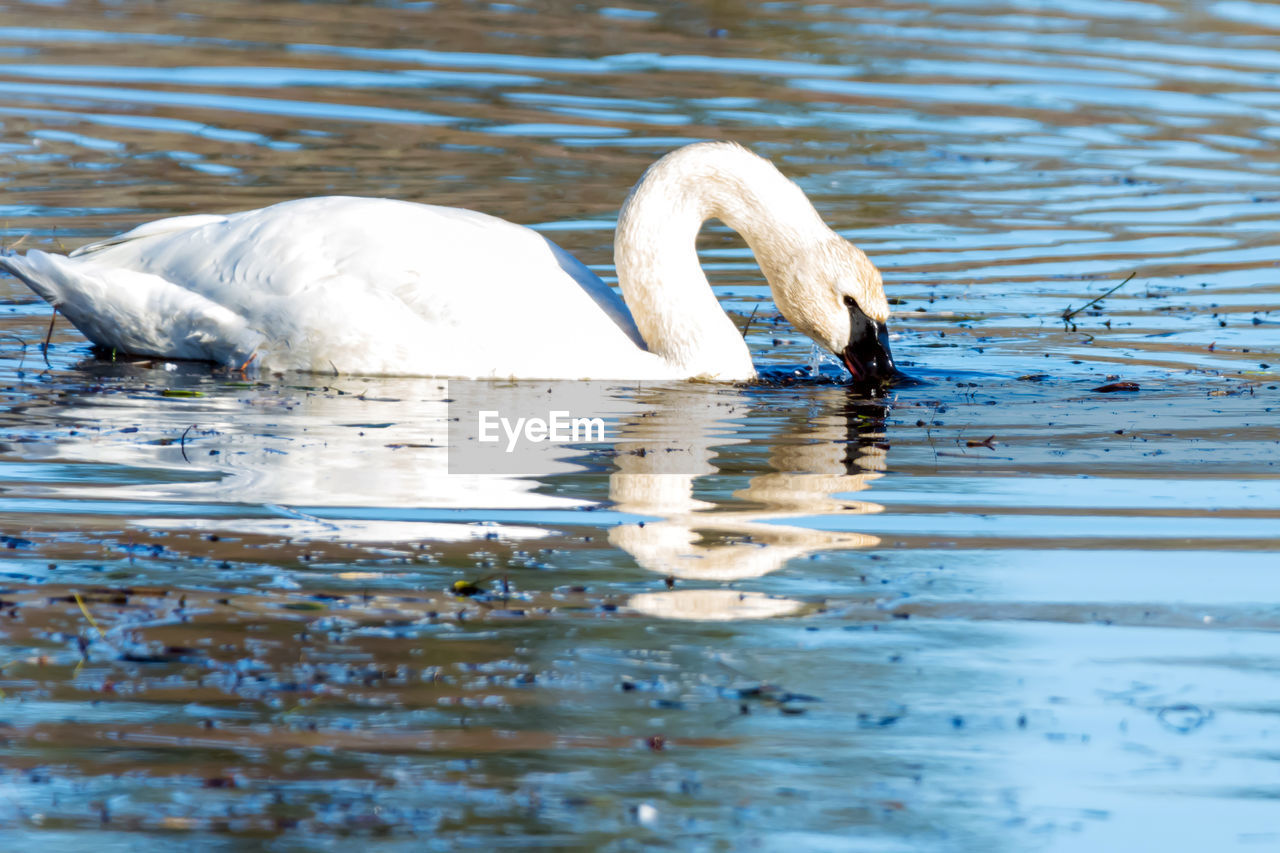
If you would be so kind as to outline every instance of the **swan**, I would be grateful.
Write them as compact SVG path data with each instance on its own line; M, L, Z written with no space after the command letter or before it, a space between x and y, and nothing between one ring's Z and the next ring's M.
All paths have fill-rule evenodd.
M477 212L396 200L337 196L294 200L247 212L165 218L62 255L35 250L0 255L0 266L19 278L99 347L136 355L207 361L238 369L465 378L658 380L663 379L750 380L757 375L743 336L720 306L698 262L694 241L703 222L716 217L745 237L771 287L775 304L792 325L841 358L856 381L895 374L886 325L889 313L880 273L861 251L827 227L801 189L768 161L733 142L700 142L671 151L648 168L622 205L615 237L615 260L622 298L571 254L530 228Z

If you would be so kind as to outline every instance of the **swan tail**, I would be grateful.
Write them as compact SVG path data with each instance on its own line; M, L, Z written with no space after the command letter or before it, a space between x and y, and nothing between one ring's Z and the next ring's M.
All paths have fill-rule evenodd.
M50 284L31 270L25 257L5 248L0 253L0 268L22 281L30 289L47 302L56 308L60 300L56 291Z
M96 345L126 353L180 359L205 360L236 368L250 360L263 344L265 336L249 327L244 317L200 295L155 275L126 269L95 266L90 259L81 260L34 250L22 255L0 254L0 268L7 270L55 308Z

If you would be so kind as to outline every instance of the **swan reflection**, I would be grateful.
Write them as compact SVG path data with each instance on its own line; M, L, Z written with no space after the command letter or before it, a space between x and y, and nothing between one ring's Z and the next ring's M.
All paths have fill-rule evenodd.
M758 473L752 471L745 487L732 492L733 500L715 503L695 498L699 479L715 473L721 480L753 456L742 452L720 455L726 444L746 442L740 435L754 432L746 421L769 418L745 391L738 391L732 401L719 396L716 407L690 394L667 395L657 415L627 424L617 445L617 471L610 476L610 497L621 511L658 516L660 520L625 524L609 529L609 543L629 553L640 566L674 580L729 582L767 575L794 560L817 552L874 547L881 540L868 534L826 531L785 521L818 514L868 514L884 509L869 501L839 499L832 495L863 492L885 471L884 408L876 403L852 399L844 389L834 388L816 398L819 412L783 413L768 437L767 458ZM682 589L632 596L630 607L645 614L687 619L759 618L796 613L803 603L720 589ZM671 455L664 452L671 432L685 436L681 450L689 456L684 472L669 472Z
M552 533L539 524L476 524L484 519L471 512L465 521L400 520L414 510L426 507L465 510L555 511L591 506L594 501L569 495L544 493L536 479L509 475L450 475L448 468L449 382L438 380L343 380L332 385L246 384L202 387L200 392L129 388L110 393L74 395L45 408L35 403L20 415L29 423L43 415L56 425L19 446L22 459L75 463L78 471L110 471L104 478L83 474L27 491L32 496L193 505L175 517L135 519L135 524L153 528L222 530L307 540L408 542L503 538L542 538ZM548 453L540 462L545 476L576 470L581 467ZM382 518L343 518L342 509L363 508ZM220 511L214 517L200 518L203 507L214 503ZM228 517L227 505L257 509ZM306 512L325 509L322 519Z
M743 592L727 589L690 589L638 594L629 598L628 607L636 612L655 617L696 621L732 621L796 615L806 607L805 603L794 599L766 595L756 592Z
M548 446L532 460L537 472L472 474L450 472L449 424L464 389L439 380L343 380L342 386L203 384L202 396L166 396L162 389L129 387L29 404L19 416L27 420L29 440L6 449L10 456L66 464L73 475L23 487L27 496L138 502L136 524L150 528L226 530L288 539L357 542L464 541L468 539L526 539L556 536L555 522L601 524L599 514L565 519L563 511L599 507L605 496L625 521L608 529L607 542L647 570L668 579L669 591L634 595L628 605L637 612L676 619L743 619L795 614L806 604L737 590L674 588L678 582L721 584L761 577L812 554L877 546L874 535L819 529L804 522L805 517L876 513L883 508L859 496L885 471L884 408L836 386L791 390L682 383L649 387L601 385L579 410L607 415L614 429L607 446ZM469 383L503 401L549 393L546 387ZM509 514L498 524L490 511L501 509ZM48 429L29 429L42 418ZM162 514L146 507L170 505Z

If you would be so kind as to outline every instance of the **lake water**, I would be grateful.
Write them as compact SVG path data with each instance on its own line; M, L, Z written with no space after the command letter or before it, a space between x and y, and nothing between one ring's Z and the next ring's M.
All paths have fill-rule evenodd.
M450 477L440 445L448 390L439 381L225 375L197 365L99 360L63 320L41 353L51 312L13 279L0 279L0 831L5 849L153 851L478 848L937 851L1263 850L1280 848L1280 240L1280 4L1257 2L891 2L862 8L786 2L654 3L93 3L71 0L0 8L0 234L7 246L67 249L168 214L243 209L314 194L378 195L476 208L539 228L608 278L616 208L648 163L687 140L730 137L773 159L886 274L895 356L918 382L873 398L808 375L812 347L778 317L748 250L722 226L707 227L698 246L720 298L775 381L751 386L649 385L604 391L630 418L616 456L595 447L531 473Z

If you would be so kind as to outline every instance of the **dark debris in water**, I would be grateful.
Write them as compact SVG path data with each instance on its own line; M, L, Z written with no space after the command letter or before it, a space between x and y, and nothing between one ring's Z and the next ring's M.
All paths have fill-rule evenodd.
M1140 384L1130 381L1118 381L1105 384L1091 389L1095 393L1130 393L1140 391Z
M1156 711L1157 719L1167 728L1178 733L1187 734L1192 732L1204 725L1213 718L1213 712L1194 704L1188 703L1180 703L1161 707Z
M761 387L825 386L844 386L849 384L849 375L842 370L838 371L824 365L815 373L804 367L795 367L767 366L759 368L757 379L751 384Z
M646 721L656 712L676 715L673 724L640 737L605 732L539 715L513 725L514 710L580 695L584 667L497 640L492 630L519 631L528 620L597 620L626 617L581 586L525 595L518 610L458 596L451 591L241 590L230 592L134 585L79 587L51 584L10 584L0 602L0 622L9 655L0 664L0 687L7 711L2 736L11 755L3 774L49 774L40 744L56 743L61 754L76 756L51 779L77 777L79 793L42 808L64 828L97 829L105 819L91 804L105 781L123 772L142 774L169 790L215 789L242 804L235 828L218 829L217 802L194 808L180 797L114 798L107 823L143 830L214 830L236 835L276 831L280 814L315 831L365 831L364 817L377 814L385 831L410 835L424 828L422 815L398 811L397 802L421 803L421 789L399 775L390 787L381 767L392 758L396 767L457 765L457 773L486 756L615 752L667 753L730 748L738 741L720 731L724 705L711 695L693 703L669 694L677 687L665 676L649 680L654 702L624 703L611 712ZM772 704L785 714L812 698L762 684L740 695ZM92 726L37 710L50 694L67 708L94 709ZM334 813L359 819L356 825L326 823ZM452 795L465 808L472 798L465 786ZM277 804L264 809L252 804L263 796ZM136 715L141 700L156 713ZM13 808L0 811L0 821L12 818Z
M893 387L909 387L923 383L919 380L899 371L893 378L856 382L852 381L848 373L840 369L824 364L815 372L806 367L763 366L758 368L756 380L751 383L751 387L762 388L821 387L835 386L846 387L870 397L882 397Z

